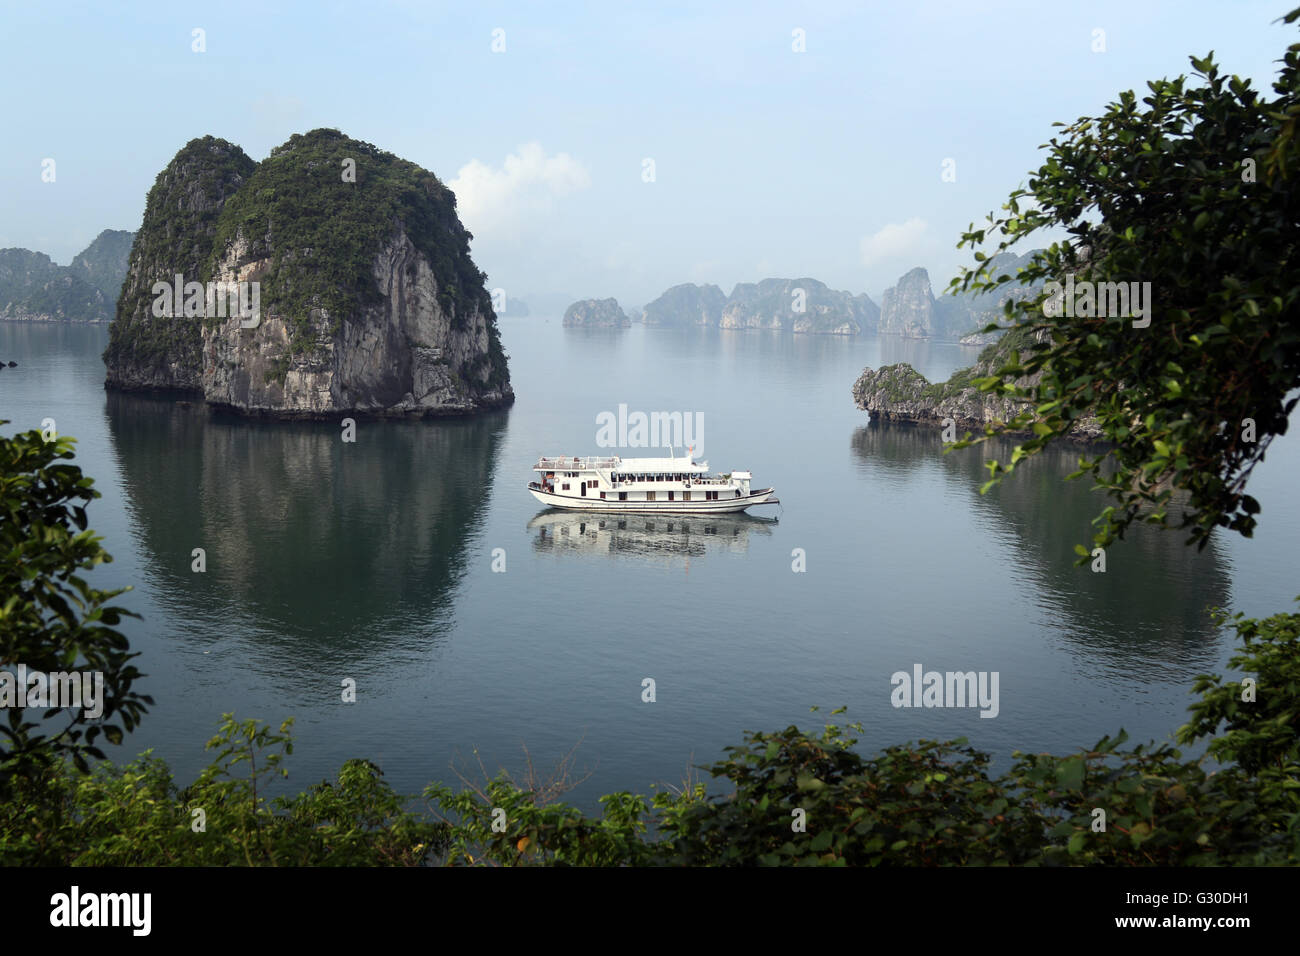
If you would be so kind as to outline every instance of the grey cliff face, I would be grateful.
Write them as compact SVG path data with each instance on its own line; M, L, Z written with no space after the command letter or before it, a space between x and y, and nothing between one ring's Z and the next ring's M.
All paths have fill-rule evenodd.
M58 279L62 270L47 255L20 248L0 249L0 317L8 319L32 319L38 317L35 310L27 301L32 295Z
M75 257L69 267L69 271L75 273L101 291L110 303L115 303L125 278L135 234L125 230L103 230L89 246Z
M160 390L196 393L202 389L200 357L200 323L193 318L153 316L153 283L160 281L171 282L174 274L182 274L187 280L204 281L217 217L227 199L235 193L256 165L237 145L209 137L189 143L159 175L149 195L141 228L136 235L111 330L110 344L105 353L106 386L126 390Z
M797 279L766 279L759 283L740 283L733 290L722 313L718 327L726 329L756 329L783 330L801 333L816 333L854 335L875 329L880 312L867 295L854 296L847 292L832 290L820 281L806 277Z
M601 300L593 299L581 300L570 305L566 311L562 323L564 327L616 328L630 327L631 321L622 310L614 297Z
M916 338L931 337L935 331L935 302L927 270L917 266L899 279L897 284L886 291L882 297L880 327L880 333Z
M459 329L438 302L438 285L431 265L402 230L379 251L372 269L382 300L339 324L324 309L311 309L310 323L323 347L311 352L291 352L285 317L266 313L257 328L243 330L239 316L205 323L202 329L203 366L201 380L205 399L213 405L231 407L246 414L291 418L333 417L348 411L375 417L416 417L463 414L508 404L515 398L509 383L489 386L475 370L477 359L488 351L488 317L476 308ZM218 278L228 281L257 281L269 260L243 261L247 244L240 239L220 262Z
M996 341L1002 332L982 333L987 325L1004 321L1004 306L1007 300L1037 296L1038 286L1025 287L1013 282L1006 284L996 291L982 294L966 293L934 295L927 269L917 267L907 272L882 297L880 333L914 338L930 338L945 341L959 341L963 344L986 345ZM1021 256L1005 253L987 261L986 266L994 278L1007 273L1013 275L1034 257L1036 249Z
M697 285L688 283L673 287L644 307L642 322L648 327L670 327L693 326L717 327L727 300L721 289L715 285Z
M912 338L930 338L952 342L982 325L980 316L973 312L971 306L965 299L948 296L935 297L927 269L918 266L904 274L895 286L887 290L882 297L880 332Z

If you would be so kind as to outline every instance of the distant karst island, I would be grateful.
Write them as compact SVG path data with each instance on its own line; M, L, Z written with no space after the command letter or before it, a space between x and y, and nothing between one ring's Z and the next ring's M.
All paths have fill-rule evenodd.
M129 254L135 235L128 231L106 229L66 267L57 265L45 254L21 248L0 249L0 319L27 321L105 323L113 319L115 307L127 271Z
M581 300L570 305L565 312L562 324L566 327L611 328L623 328L631 325L631 321L614 298Z
M996 340L998 333L983 333L983 328L1000 317L1007 295L1025 294L1018 288L1001 296L968 294L934 296L927 269L919 266L907 272L883 294L880 306L867 295L830 289L824 282L808 277L791 279L769 278L756 283L738 283L728 297L717 285L684 283L671 288L644 307L637 319L649 328L700 327L736 330L757 329L840 335L881 334L985 346ZM565 314L564 326L627 327L633 323L613 298L575 302ZM1007 253L989 260L988 265L994 276L1014 272L1027 263L1034 252L1019 257Z
M515 399L485 276L469 258L469 234L458 219L454 194L428 170L329 128L293 136L258 164L235 144L210 136L188 142L159 174L148 195L104 355L108 388L200 395L211 405L249 415L276 418L334 418L345 411L369 417L413 417L470 413L509 404Z

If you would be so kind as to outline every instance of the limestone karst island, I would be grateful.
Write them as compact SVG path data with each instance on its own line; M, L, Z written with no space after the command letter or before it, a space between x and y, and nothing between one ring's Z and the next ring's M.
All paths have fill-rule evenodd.
M156 177L134 242L104 357L107 388L198 395L211 405L251 416L275 418L332 418L346 412L377 417L415 417L464 414L511 404L515 395L484 275L469 257L470 236L457 217L455 196L430 171L332 129L295 135L257 164L236 144L209 136L189 142ZM256 298L260 312L255 321L232 304L255 282L258 296L243 295L245 308Z

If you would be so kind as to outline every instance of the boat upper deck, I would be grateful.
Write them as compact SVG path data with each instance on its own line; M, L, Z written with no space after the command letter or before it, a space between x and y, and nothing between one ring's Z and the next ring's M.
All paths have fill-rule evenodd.
M690 457L672 458L624 458L614 457L557 457L542 457L534 467L534 471L616 471L623 474L675 474L680 473L703 474L709 470L707 462L696 463Z

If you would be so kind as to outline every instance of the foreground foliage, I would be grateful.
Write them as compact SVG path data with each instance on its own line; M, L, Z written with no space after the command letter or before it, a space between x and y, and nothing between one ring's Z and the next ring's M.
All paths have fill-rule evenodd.
M1300 380L1300 274L1294 256L1300 210L1300 173L1294 127L1300 112L1300 43L1286 49L1272 98L1252 89L1248 80L1223 75L1210 56L1190 59L1200 82L1181 77L1150 82L1146 97L1127 91L1101 115L1070 122L1048 145L1048 159L985 227L964 233L962 246L996 241L996 255L1045 228L1064 228L1071 238L1040 251L1017 276L990 276L985 252L975 252L976 267L952 282L952 289L990 291L1049 282L1097 285L1096 302L1074 299L1067 310L1061 288L1006 302L1005 315L1011 327L1037 334L1039 339L977 385L1031 403L1023 413L957 448L1005 431L1032 431L1007 462L991 462L993 481L1070 430L1081 417L1097 416L1112 446L1082 461L1078 475L1088 475L1117 502L1099 515L1094 543L1105 547L1136 520L1187 530L1201 548L1217 526L1251 535L1260 505L1244 489L1273 437L1284 434ZM1151 292L1140 312L1130 295L1145 283ZM1016 380L1041 372L1033 387ZM1300 18L1299 9L1284 17L1288 24Z
M0 797L12 775L33 773L49 761L65 756L84 769L88 758L104 757L96 742L100 736L116 744L134 728L152 700L132 688L139 676L125 636L115 628L129 612L111 602L126 590L106 591L91 587L83 574L111 560L93 531L87 529L86 504L100 496L78 467L65 462L73 457L73 440L33 430L0 440L0 669L14 675L19 664L34 672L99 671L103 676L103 712L99 720L88 720L85 707L48 709L22 706L0 693Z
M602 796L599 817L554 799L566 786L518 784L504 772L478 786L429 785L423 810L393 792L373 763L349 760L333 780L294 796L268 796L273 782L287 775L282 760L292 752L288 722L277 732L230 716L209 745L219 756L190 787L178 788L165 763L147 754L123 768L105 764L86 774L65 763L23 780L0 810L0 861L9 864L142 865L797 865L826 866L1102 865L1107 866L1300 864L1300 613L1287 613L1262 620L1234 620L1244 648L1230 663L1254 684L1207 675L1196 683L1203 695L1178 735L1185 744L1209 743L1207 756L1191 761L1167 743L1125 747L1124 732L1068 756L1017 753L1005 774L989 774L990 756L959 740L891 746L874 756L861 755L847 729L832 724L816 735L792 726L773 733L753 732L706 771L731 787L712 796L698 781L647 797L624 792Z
M408 812L374 765L361 759L345 762L334 782L323 782L297 795L268 798L267 788L287 774L280 761L293 750L287 721L276 734L255 721L237 721L228 713L218 735L207 744L219 754L190 787L178 788L166 763L147 753L124 767L102 763L88 774L64 762L18 784L0 811L0 861L5 865L319 865L415 865L446 842L446 827Z

